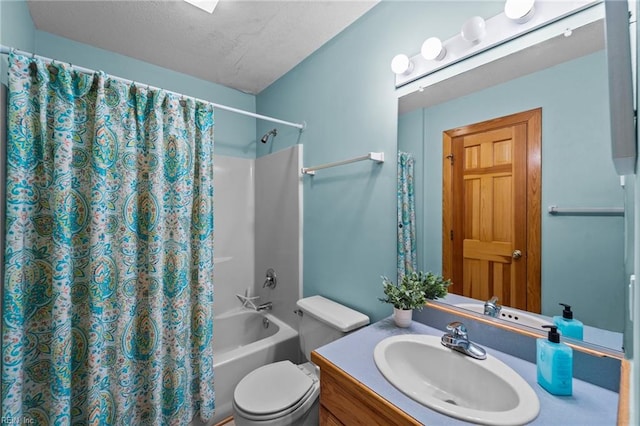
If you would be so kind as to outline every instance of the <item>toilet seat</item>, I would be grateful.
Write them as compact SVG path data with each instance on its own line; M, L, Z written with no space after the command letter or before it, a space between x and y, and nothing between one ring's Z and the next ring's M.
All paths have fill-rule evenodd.
M241 412L243 417L250 420L270 420L285 416L295 411L310 400L314 400L319 392L319 385L317 377L303 368L287 360L263 366L251 372L238 383L234 392L234 407Z

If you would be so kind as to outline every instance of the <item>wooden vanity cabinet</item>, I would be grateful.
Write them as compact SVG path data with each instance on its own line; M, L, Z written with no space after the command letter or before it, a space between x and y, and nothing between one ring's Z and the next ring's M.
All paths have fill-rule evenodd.
M360 425L367 426L378 425L382 426L397 425L422 425L416 420L399 409L317 353L312 351L311 359L320 369L320 426Z

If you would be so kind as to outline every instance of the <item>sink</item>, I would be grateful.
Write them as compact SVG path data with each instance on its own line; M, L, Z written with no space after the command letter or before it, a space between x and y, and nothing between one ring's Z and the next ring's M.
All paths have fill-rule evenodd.
M407 334L389 337L378 343L374 350L374 360L382 375L399 390L412 399L425 406L446 415L477 424L494 425L526 424L536 418L540 407L538 397L529 384L512 369L496 358L488 354L486 360L477 360L443 346L439 336Z
M553 325L552 321L509 308L503 306L501 310L498 318L510 322L534 328L541 329L543 325ZM461 303L454 306L467 310L482 314L484 314L484 304L476 303Z

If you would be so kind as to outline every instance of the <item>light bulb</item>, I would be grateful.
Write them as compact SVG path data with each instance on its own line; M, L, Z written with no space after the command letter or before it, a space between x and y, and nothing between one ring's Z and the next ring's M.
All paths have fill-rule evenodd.
M486 34L486 22L482 17L478 16L474 16L466 21L462 26L461 35L464 40L474 43L478 43Z
M533 16L535 12L535 0L506 0L504 8L504 12L507 17L508 18L516 22L521 24L526 22L530 20Z
M421 49L421 53L424 58L428 60L442 60L446 55L446 50L443 46L442 42L439 38L435 37L430 37L424 41Z
M403 54L398 54L392 59L391 66L392 71L396 74L400 75L409 73L413 68L413 64L407 55Z

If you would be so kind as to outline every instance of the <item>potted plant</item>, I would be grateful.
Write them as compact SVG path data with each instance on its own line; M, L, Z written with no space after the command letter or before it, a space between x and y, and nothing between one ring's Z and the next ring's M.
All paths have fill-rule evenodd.
M411 322L413 309L422 309L428 300L434 300L447 294L447 289L450 284L450 280L444 280L442 276L429 272L425 273L421 271L410 271L402 277L401 282L396 285L386 277L382 276L383 282L383 289L386 297L378 299L383 302L392 304L394 307L393 319L397 326L402 327L408 327Z

